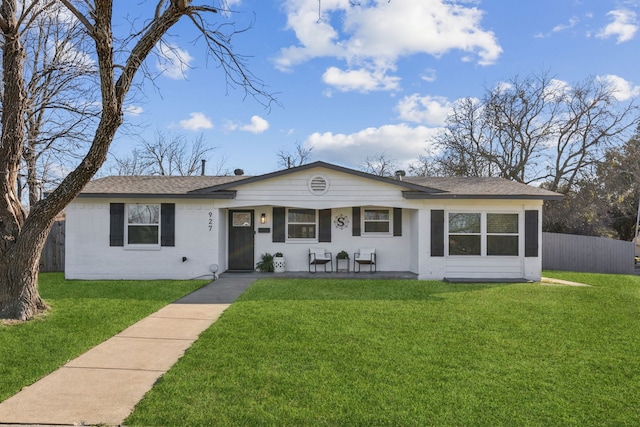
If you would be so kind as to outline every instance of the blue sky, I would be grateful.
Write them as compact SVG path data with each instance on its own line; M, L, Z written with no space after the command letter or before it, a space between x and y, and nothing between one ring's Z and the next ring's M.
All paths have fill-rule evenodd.
M208 158L207 174L213 174L222 161L225 170L240 168L252 176L278 170L278 150L293 150L296 143L312 149L311 158L361 170L364 159L382 154L404 168L426 151L431 136L442 126L449 108L460 97L481 97L485 89L514 76L547 71L557 79L572 84L592 76L610 80L619 89L618 98L624 102L640 95L640 71L637 65L640 54L640 0L545 0L529 1L361 0L359 6L352 6L348 0L323 0L319 16L318 0L235 0L226 2L233 13L218 15L220 19L243 28L253 23L252 28L233 38L235 52L246 56L249 69L267 85L281 103L268 109L239 89L227 89L222 72L206 54L203 43L194 43L195 33L186 20L172 30L166 40L189 66L176 69L170 60L162 67L154 57L146 64L150 70L163 72L155 81L158 89L146 86L143 97L132 99L126 119L139 136L152 141L157 131L193 139L201 135L209 146L216 148ZM120 134L114 142L111 153L122 158L137 143L136 137ZM116 8L130 8L133 2L116 2ZM132 10L116 10L115 14L134 14Z

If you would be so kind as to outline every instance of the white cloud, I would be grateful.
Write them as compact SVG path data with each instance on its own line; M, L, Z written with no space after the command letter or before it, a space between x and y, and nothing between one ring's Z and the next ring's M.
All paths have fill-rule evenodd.
M233 131L238 130L259 134L264 132L268 129L270 125L268 121L254 114L251 118L250 123L244 125L235 123L231 121L227 121L225 125L225 129L229 131Z
M378 76L378 89L395 90L398 82L386 73L395 70L395 64L400 58L423 53L439 57L453 50L461 51L464 55L463 60L472 60L482 65L493 64L503 52L494 33L481 27L483 12L475 6L441 0L373 2L354 7L347 0L323 0L321 4L322 18L318 21L318 0L286 0L285 7L288 18L287 27L295 32L299 44L282 49L276 60L276 66L285 72L296 65L318 57L332 57L347 62L349 70L366 70L370 76ZM339 74L338 84L355 75ZM327 76L337 76L336 69L330 69L325 73L327 84ZM340 90L346 90L350 85L339 85ZM354 90L361 90L363 85L353 85Z
M129 105L124 107L124 113L128 115L135 116L141 115L144 110L143 111L143 107L135 105Z
M156 46L158 57L156 64L157 69L164 75L174 80L178 80L186 78L186 74L194 58L185 50L183 50L173 44L161 43Z
M255 134L259 134L265 132L269 127L268 121L256 115L251 117L251 123L240 127L240 130L250 132Z
M323 75L323 81L327 84L341 91L357 91L365 93L372 91L379 91L398 90L400 78L386 75L383 70L369 70L363 69L343 71L336 67L329 67Z
M197 112L191 112L190 115L190 119L182 120L179 122L181 127L188 130L196 131L204 129L209 129L213 128L213 124L210 119L206 117L203 113Z
M396 125L386 125L374 128L368 128L352 134L316 133L309 136L303 144L307 147L313 147L314 157L321 159L328 162L336 163L351 167L358 168L366 158L383 152L390 158L397 160L401 167L406 167L416 159L428 147L429 142L440 129L421 126L412 127L404 123Z
M614 92L614 96L616 100L621 101L626 101L632 98L636 97L640 95L640 86L634 86L628 81L621 77L614 75L597 76L597 78L599 81L607 83Z
M629 9L618 9L610 11L607 15L611 17L614 21L599 31L595 36L602 39L605 39L611 37L617 37L617 44L622 43L633 39L638 29L637 14Z
M549 99L555 98L560 95L564 95L570 92L572 86L567 82L563 80L552 78L549 83L545 88L544 96Z
M576 26L580 21L577 17L572 17L567 24L560 24L556 26L552 29L552 32L561 32L572 28Z
M422 75L420 76L422 80L429 82L433 82L437 80L437 73L435 69L426 69Z
M430 125L433 126L445 126L447 116L451 113L454 104L444 97L413 94L400 100L396 108L399 112L399 116L401 120Z
M511 83L503 81L496 82L495 89L500 92L504 92L509 90L513 88L513 86Z

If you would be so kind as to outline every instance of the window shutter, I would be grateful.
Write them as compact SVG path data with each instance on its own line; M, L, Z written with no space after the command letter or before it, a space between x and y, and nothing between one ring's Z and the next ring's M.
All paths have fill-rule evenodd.
M526 210L525 213L525 237L524 235L525 243L525 257L538 257L539 249L538 237L539 219L539 212L536 210Z
M161 211L160 228L161 236L160 238L161 242L161 246L168 246L170 247L175 246L175 204L171 203L161 203Z
M431 257L444 257L444 210L431 210Z
M355 236L360 236L361 234L361 208L359 207L353 207L352 210L352 215L353 219L352 224L352 235Z
M110 246L124 246L124 225L125 220L124 213L124 203L110 203Z
M284 207L274 207L272 212L273 218L273 223L272 242L285 242L285 227L286 223L285 218L286 213Z
M331 242L331 209L324 209L318 211L319 221L319 237L318 242Z
M394 208L393 211L393 235L396 236L402 236L402 209L400 208Z

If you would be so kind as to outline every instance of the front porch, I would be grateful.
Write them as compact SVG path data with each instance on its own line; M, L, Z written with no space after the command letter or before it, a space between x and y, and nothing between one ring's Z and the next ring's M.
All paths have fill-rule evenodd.
M254 271L252 272L224 272L219 276L227 278L237 276L259 279L263 278L276 279L295 279L299 278L318 279L330 280L337 279L358 279L369 280L373 279L398 280L417 280L418 274L407 271L379 271L372 274L364 270L360 273L348 272L327 272L319 271L316 273L310 273L307 271L289 271L282 273L267 273Z

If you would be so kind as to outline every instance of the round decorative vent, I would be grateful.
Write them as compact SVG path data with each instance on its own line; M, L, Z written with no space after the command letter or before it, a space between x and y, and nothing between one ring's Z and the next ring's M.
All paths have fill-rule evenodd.
M327 192L329 188L329 184L327 179L323 176L314 176L309 179L308 184L309 191L313 194L318 195L322 195Z

